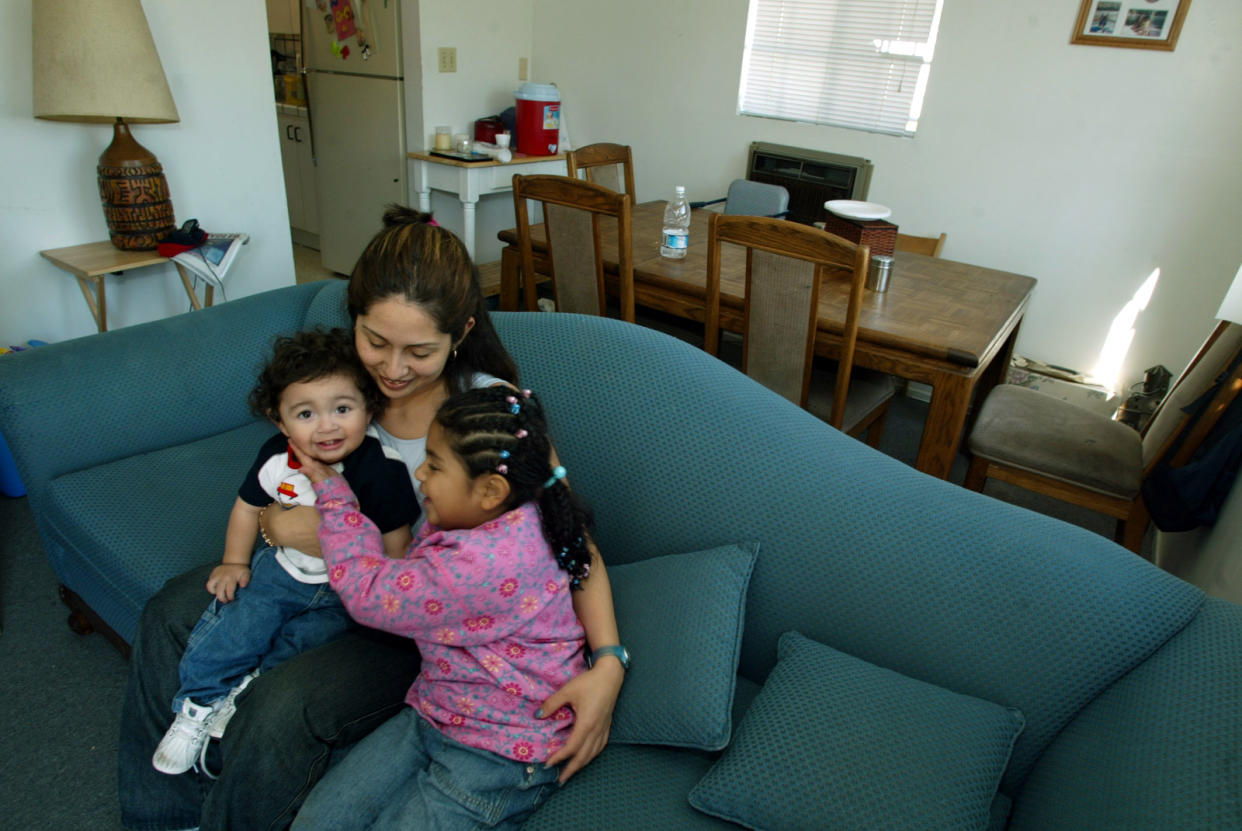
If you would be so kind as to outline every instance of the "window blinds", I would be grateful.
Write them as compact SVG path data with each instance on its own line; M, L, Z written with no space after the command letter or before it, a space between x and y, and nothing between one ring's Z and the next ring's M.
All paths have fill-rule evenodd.
M943 0L751 0L739 95L739 113L909 136L915 133L928 77Z

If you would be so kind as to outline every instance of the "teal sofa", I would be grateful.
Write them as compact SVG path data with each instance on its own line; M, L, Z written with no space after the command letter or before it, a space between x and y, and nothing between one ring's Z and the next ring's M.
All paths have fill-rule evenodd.
M614 578L620 628L635 661L617 710L613 743L527 822L528 828L730 828L724 816L757 827L984 827L1022 829L1242 828L1242 608L1206 596L1100 536L925 476L843 435L700 351L652 330L612 320L553 314L501 313L494 318L528 385L543 397L569 478L597 513L597 538ZM100 628L132 640L142 605L169 577L218 557L230 505L255 448L271 428L248 414L245 396L274 336L310 325L346 325L341 282L283 288L203 310L8 356L0 364L0 430L12 451L54 573Z

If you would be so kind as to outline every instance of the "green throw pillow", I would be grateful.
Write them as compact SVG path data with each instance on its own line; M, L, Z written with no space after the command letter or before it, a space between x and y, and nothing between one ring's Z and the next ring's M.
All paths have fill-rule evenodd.
M746 593L758 549L757 542L743 546L728 545L704 551L664 556L608 568L621 640L631 654L631 664L613 715L610 740L617 743L665 745L717 751L727 745L731 734L731 711L742 636Z
M732 744L690 793L690 804L700 811L755 829L834 828L985 829L989 822L989 809L1024 719L1019 711L913 679L840 652L792 631L780 636L777 663L740 724Z

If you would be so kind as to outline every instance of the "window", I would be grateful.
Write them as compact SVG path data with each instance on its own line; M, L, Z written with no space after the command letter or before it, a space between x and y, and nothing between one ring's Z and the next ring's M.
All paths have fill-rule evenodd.
M930 69L943 0L750 0L749 14L739 93L739 113L836 126L903 136L915 135Z

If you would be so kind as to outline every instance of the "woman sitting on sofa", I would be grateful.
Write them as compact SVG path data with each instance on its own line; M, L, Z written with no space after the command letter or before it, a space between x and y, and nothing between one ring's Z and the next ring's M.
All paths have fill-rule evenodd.
M171 721L167 702L178 687L178 662L203 603L209 564L169 581L145 606L134 645L122 717L118 776L123 825L143 829L284 828L327 767L333 750L358 740L402 708L405 693L420 670L420 656L409 640L363 628L300 655L258 676L238 700L237 711L221 742L223 773L214 784L199 776L163 777L150 765L150 752ZM390 402L377 424L381 441L397 449L413 474L425 457L425 437L438 407L453 391L518 381L517 369L493 328L469 257L460 241L424 214L392 205L384 214L384 226L363 251L350 280L346 298L360 358ZM595 757L607 743L612 711L625 673L617 661L604 661L570 681L542 705L547 714L567 705L576 712L573 733L548 764L562 764L562 782ZM608 580L602 562L574 595L575 610L592 645L619 644ZM315 508L269 509L261 517L261 532L270 542L318 554L318 515Z

